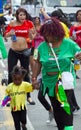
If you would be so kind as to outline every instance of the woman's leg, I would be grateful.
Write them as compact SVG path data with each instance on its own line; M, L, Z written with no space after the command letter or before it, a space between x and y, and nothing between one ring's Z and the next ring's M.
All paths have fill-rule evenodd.
M73 113L75 109L77 112L80 108L76 100L75 94L73 89L72 95L72 99L71 97L72 101L72 103L74 108Z
M52 107L46 99L44 95L43 97L43 94L41 90L39 90L38 94L38 98L40 102L43 106L49 113L49 117L47 121L46 122L46 123L50 123L53 119L54 118L53 114L53 110Z
M56 97L49 97L53 108L54 113L54 117L57 124L58 130L65 130L63 129L67 126L68 127L73 127L73 114L71 113L70 115L65 112L63 108L62 106L61 108L61 104L54 98ZM74 129L70 129L68 130L72 130Z
M48 112L49 110L50 112L51 106L45 98L45 95L44 97L41 90L39 90L38 94L38 98L40 102Z
M18 54L16 53L11 49L10 48L8 55L8 84L12 82L11 72L12 72L14 66L17 65L18 58ZM10 103L8 103L7 106L10 106Z
M29 57L24 57L26 56L21 55L19 59L22 67L27 70L27 74L25 76L24 81L30 82L29 73ZM30 93L27 93L27 98L28 102L32 105L35 105L35 103L36 102L32 101Z
M11 71L12 73L13 68L17 63L18 59L18 55L11 49L10 48L8 55L8 84L12 82Z

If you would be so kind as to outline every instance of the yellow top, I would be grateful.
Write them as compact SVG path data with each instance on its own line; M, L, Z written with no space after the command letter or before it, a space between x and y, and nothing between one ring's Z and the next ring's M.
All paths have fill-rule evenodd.
M65 24L62 22L60 22L63 27L65 34L65 38L69 38L69 29L66 24Z
M22 107L22 109L23 111L25 106L26 108L26 97L27 99L26 93L28 92L32 92L33 90L32 84L28 83L29 82L25 82L23 81L19 86L14 84L15 83L10 83L6 89L6 95L10 95L11 99L10 104L12 112L13 111L20 111Z

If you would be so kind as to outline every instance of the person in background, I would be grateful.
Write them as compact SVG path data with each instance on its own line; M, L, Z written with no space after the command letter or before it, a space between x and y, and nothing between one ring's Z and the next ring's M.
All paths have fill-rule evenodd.
M5 38L4 34L6 26L6 22L7 20L4 16L6 15L4 15L0 17L0 32L2 35L5 41L7 41L7 38Z
M70 38L76 42L80 47L81 49L81 10L78 10L76 13L76 21L72 27L70 29ZM77 103L76 100L73 100L74 110L75 112L79 110L80 108ZM75 66L75 72L80 69L80 64L76 64L75 60L74 62ZM76 78L79 79L79 78L76 74ZM76 67L79 66L78 68ZM73 97L73 99L74 99L74 98Z
M4 29L3 29L5 24L5 20L4 16L1 16L0 19L0 61L2 59L6 59L8 55L7 52L6 47L4 43L3 36Z
M33 41L34 42L34 45L32 49L32 55L30 56L30 68L31 68L31 73L32 73L32 66L33 66L33 63L34 61L33 61L33 53L34 53L34 51L36 50L37 47L38 47L41 42L44 41L44 38L40 35L41 22L39 17L36 17L33 19L33 22L36 30L36 35ZM30 17L31 18L31 17ZM32 20L32 19L31 19Z
M42 7L40 10L43 15L45 18L46 19L50 19L48 18L54 17L58 19L62 25L65 32L65 37L68 38L69 38L69 29L71 26L71 24L68 20L64 14L60 9L58 10L53 11L51 14L51 16L50 16L46 13L44 8Z
M12 19L13 21L13 17L11 9L10 9L6 15L4 17L7 19L6 24L7 26L9 24Z
M16 20L11 21L7 28L5 32L5 37L12 37L11 45L9 50L8 57L8 83L11 83L12 82L12 78L10 74L12 71L14 66L17 64L18 60L19 60L22 67L27 70L27 74L25 75L24 80L29 82L30 81L29 76L29 54L27 55L24 54L25 50L29 53L29 50L30 42L29 45L27 40L29 37L30 36L32 40L35 36L35 28L33 24L29 19L29 16L27 12L24 8L19 8L16 12ZM27 93L27 101L32 105L36 104L34 103L36 102L32 101L30 94L31 93ZM13 38L15 34L16 38L15 36L15 42ZM31 35L32 33L32 37ZM12 59L13 57L13 61Z
M58 20L54 18L50 18L50 19L45 21L45 22L41 28L40 31L42 36L44 37L45 41L41 44L40 44L38 48L37 55L34 55L35 62L33 68L32 80L32 84L37 86L38 84L37 77L41 70L42 68L42 82L41 91L43 94L44 95L47 93L50 99L52 106L54 114L54 118L57 124L57 126L58 130L73 130L73 115L71 107L70 108L70 112L72 113L68 114L66 113L60 103L56 98L55 93L55 88L58 78L59 74L59 70L57 66L57 64L53 55L50 48L50 44L48 43L51 43L53 49L57 57L59 63L60 69L63 73L65 71L69 72L70 71L71 59L71 58L75 57L79 60L81 60L81 49L80 48L75 42L68 38L64 38L65 35L64 30L62 26ZM72 89L66 89L65 92L67 96L68 103L70 104L70 100ZM76 81L75 76L74 66L72 63L72 74L74 78L74 81ZM75 56L75 55L78 50L80 53ZM58 30L59 27L59 32Z
M76 17L75 15L76 19L76 22L74 24L70 29L70 38L73 40L81 47L81 10L78 10L76 13ZM78 68L77 69L77 64L75 64L75 71L79 70L80 68L80 63ZM79 79L79 78L76 74L76 78Z
M44 41L44 39L40 34L40 29L42 25L41 24L40 18L39 17L35 17L34 19L34 23L37 35L36 33L36 35L34 39L34 44L35 44L34 48L37 48L42 41Z
M23 79L27 71L24 69L18 66L14 66L14 67L11 73L12 79L12 83L8 84L8 85L5 91L6 91L6 95L9 96L10 96L11 100L10 99L11 113L14 121L15 129L16 130L21 130L21 126L22 128L22 130L27 130L26 125L27 121L26 120L26 115L27 111L26 108L27 110L26 105L26 94L27 92L31 92L35 89L34 88L30 83L23 81Z
M70 29L70 38L76 42L80 47L81 49L81 10L78 10L76 13L76 22L74 24Z

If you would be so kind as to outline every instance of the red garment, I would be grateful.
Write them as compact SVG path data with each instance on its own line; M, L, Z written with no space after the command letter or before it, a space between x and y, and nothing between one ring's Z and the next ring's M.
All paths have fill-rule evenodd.
M30 29L35 26L33 24L31 21L27 20L21 25L19 26L12 26L8 25L7 30L6 28L5 34L9 32L10 30L14 30L17 37L18 36L28 38L28 33L29 29Z
M28 48L34 48L35 44L33 39L32 42L28 43Z
M75 37L76 35L75 41L79 46L81 49L81 26L72 26L70 29L70 36L72 36L74 31L75 31Z

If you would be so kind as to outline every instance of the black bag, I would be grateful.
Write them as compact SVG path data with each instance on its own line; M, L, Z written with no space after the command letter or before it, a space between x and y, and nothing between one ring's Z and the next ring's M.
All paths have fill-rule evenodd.
M28 48L24 50L23 49L22 54L27 57L31 55L31 47L30 49Z
M14 51L18 54L21 54L26 57L29 57L31 54L31 48L27 48L21 51Z

